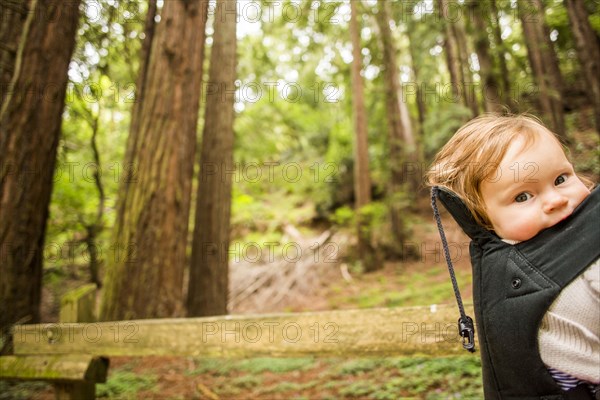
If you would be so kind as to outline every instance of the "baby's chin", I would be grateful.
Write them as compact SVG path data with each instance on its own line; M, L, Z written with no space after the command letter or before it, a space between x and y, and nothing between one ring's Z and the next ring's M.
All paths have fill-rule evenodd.
M529 240L533 238L537 235L537 233L534 235L522 236L518 236L502 237L501 235L502 240L508 243L513 244L520 243Z

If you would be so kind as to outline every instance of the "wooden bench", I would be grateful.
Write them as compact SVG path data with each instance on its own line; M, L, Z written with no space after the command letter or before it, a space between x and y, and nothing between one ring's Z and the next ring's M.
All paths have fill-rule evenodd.
M0 379L23 380L39 380L51 382L54 386L57 399L95 399L95 383L105 383L110 360L105 357L82 354L47 355L16 354L0 357ZM95 322L96 284L88 284L66 293L61 299L61 305L59 315L60 322L64 323L73 322L90 323Z
M0 379L34 379L52 382L57 386L57 398L71 399L94 398L93 384L105 381L109 356L181 356L223 358L327 356L344 357L367 356L402 356L425 355L438 357L464 354L457 328L458 311L454 305L398 308L384 308L259 315L229 315L216 317L76 323L56 323L15 326L13 330L14 355L0 358ZM472 307L468 306L467 313L473 314Z
M95 384L105 382L110 361L106 358L87 355L66 354L64 355L13 355L0 357L0 378L4 379L25 380L41 380L53 383L57 399L95 399Z

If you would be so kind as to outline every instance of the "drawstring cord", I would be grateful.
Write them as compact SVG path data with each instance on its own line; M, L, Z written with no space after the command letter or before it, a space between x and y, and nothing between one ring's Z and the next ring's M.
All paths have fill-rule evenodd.
M431 204L439 233L441 238L445 258L452 283L460 314L458 322L460 336L463 338L463 347L470 352L475 352L474 333L474 326L472 318L466 315L457 282L453 266L445 233L442 224L436 200L439 192L439 187L433 187L431 191Z

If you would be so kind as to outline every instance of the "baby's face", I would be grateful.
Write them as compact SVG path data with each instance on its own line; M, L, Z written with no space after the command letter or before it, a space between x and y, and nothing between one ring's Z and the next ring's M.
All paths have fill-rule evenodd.
M496 233L503 239L524 241L532 238L544 229L551 227L569 216L578 205L589 195L590 191L575 174L572 166L568 161L560 145L548 133L539 132L534 143L525 149L525 139L519 136L509 147L496 172L481 184L481 192L487 212Z

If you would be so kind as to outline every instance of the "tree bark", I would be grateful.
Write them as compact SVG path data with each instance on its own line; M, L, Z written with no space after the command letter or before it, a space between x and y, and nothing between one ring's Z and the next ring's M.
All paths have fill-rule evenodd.
M464 100L466 106L470 109L473 116L477 116L479 113L479 108L478 99L475 88L473 76L470 65L470 53L469 44L467 39L465 23L465 18L461 17L451 25L453 33L455 37L458 48L462 80ZM466 14L464 11L464 5L460 5L454 2L455 6L460 10L461 16Z
M43 247L53 180L53 176L68 77L68 67L74 47L79 15L79 1L43 1L39 0L30 2L31 9L23 26L10 90L0 110L0 328L4 329L9 325L21 320L39 322L43 260Z
M451 8L449 4L458 4L456 3L451 3L451 0L438 0L437 4L440 17L444 26L444 48L448 70L450 75L450 81L454 98L466 107L470 109L473 116L477 115L478 112L476 103L470 98L467 83L466 73L470 73L468 66L465 67L464 63L469 61L465 60L466 54L466 43L461 41L464 32L460 32L461 27L457 24L461 22L460 15L450 15L451 10L456 11L456 8Z
M454 96L462 101L460 82L462 81L460 74L460 66L459 61L458 48L453 35L450 23L448 19L448 6L447 0L438 0L438 5L440 17L444 26L444 40L443 44L449 75L450 73L450 83L451 83Z
M362 66L362 59L360 39L360 29L358 21L358 12L356 2L350 2L351 6L350 32L352 44L353 61L351 66L353 115L354 116L355 136L355 188L356 206L361 207L371 202L368 151L367 124L366 110L364 102L364 87L361 74Z
M416 100L418 115L419 127L419 131L418 136L422 138L423 132L423 125L425 121L427 111L422 89L418 83L421 82L420 77L420 67L416 59L412 35L408 34L409 48L410 53L411 57L411 66L413 73L415 81L414 83L417 85L416 90Z
M490 10L490 16L492 20L492 30L494 43L496 47L497 56L499 68L499 80L501 83L502 96L505 105L507 105L511 110L516 111L516 105L517 101L512 96L512 89L509 77L509 73L506 58L506 47L502 38L499 16L496 0L489 0Z
M402 245L406 240L406 230L402 216L402 209L397 197L403 193L408 193L409 197L416 194L421 178L412 172L420 170L417 165L418 160L416 147L411 124L406 105L403 99L396 60L396 51L390 27L390 2L380 2L378 11L377 18L383 50L383 67L385 78L386 111L388 130L388 162L390 173L387 190L392 234L395 240L398 249L402 249ZM405 173L411 171L411 175Z
M426 117L426 105L421 86L419 84L422 80L420 79L421 73L420 67L414 43L416 39L413 32L415 22L412 17L408 17L407 20L407 26L406 33L408 40L408 47L411 59L411 66L414 77L414 82L416 86L416 102L418 114L419 128L417 136L422 138L423 134L423 127ZM407 9L407 10L411 16L414 12L415 3L411 3Z
M156 24L155 20L157 13L157 0L148 0L148 8L145 21L144 33L144 37L140 51L140 64L137 76L136 85L135 102L131 114L131 120L130 124L129 135L127 139L127 143L125 160L131 160L133 156L130 152L136 149L140 130L139 123L141 112L141 107L143 103L144 89L148 72L153 42L156 30ZM129 180L133 177L129 175L125 180ZM131 175L132 168L127 170Z
M559 71L558 62L549 34L548 29L544 21L544 11L540 0L518 0L518 10L522 25L530 63L534 77L538 87L541 111L550 127L564 142L568 142L566 131L562 101L562 78Z
M593 106L596 129L600 134L600 41L598 37L591 26L584 2L577 0L566 0L565 2L577 50L577 52L583 74L587 83L587 94L589 99Z
M377 259L375 250L371 243L371 233L366 220L362 214L362 208L371 202L369 166L368 153L367 120L364 96L364 88L361 74L362 60L360 37L359 14L357 1L350 1L351 12L350 23L350 33L352 46L353 60L351 65L352 97L355 137L354 183L355 199L355 206L357 217L357 237L358 241L357 250L365 271L370 272L381 268L382 266Z
M486 3L480 0L473 0L469 3L470 13L473 17L475 48L478 58L480 70L479 73L481 78L482 92L483 99L486 112L498 112L502 110L502 99L499 92L499 84L493 72L493 62L489 50L490 46L490 42L487 29L488 27L484 13L484 7Z
M30 6L30 1L16 0L0 0L0 36L0 109L7 93L11 80L14 76L15 64L21 37Z
M104 228L102 220L104 213L104 207L106 198L102 181L101 175L97 169L93 174L94 181L98 194L99 200L96 213L96 217L93 222L86 224L82 217L82 224L85 228L86 232L86 236L83 240L86 246L90 258L89 261L90 281L95 284L99 289L103 286L99 275L99 271L101 262L97 249L96 242L99 235ZM99 126L99 120L98 116L93 116L90 121L92 132L92 136L90 141L90 145L94 159L95 165L99 166L102 165L100 159L100 153L97 144L97 137Z
M130 128L134 140L129 140L124 174L125 179L121 181L114 232L114 257L107 264L101 318L105 320L180 316L183 312L183 276L187 238L191 188L201 87L203 56L208 0L189 1L174 0L165 2L152 44L146 77L139 106L134 111L139 113L137 125Z
M200 173L198 188L187 304L188 316L202 316L226 314L228 294L228 254L230 238L230 220L232 177L227 171L233 171L234 119L234 101L236 70L236 0L219 0L217 4L205 113L205 122L203 131Z

